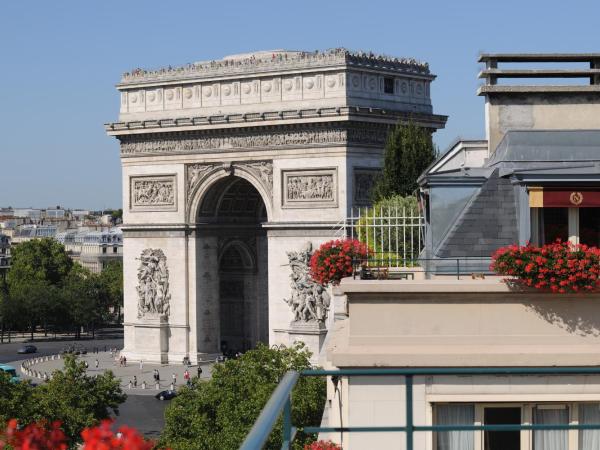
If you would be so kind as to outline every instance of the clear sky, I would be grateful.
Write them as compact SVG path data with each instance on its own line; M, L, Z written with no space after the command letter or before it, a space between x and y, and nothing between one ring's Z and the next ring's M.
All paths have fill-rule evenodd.
M442 151L457 137L474 138L484 137L483 99L476 96L478 65L476 61L479 52L600 52L600 1L458 0L403 1L357 0L286 1L256 0L200 1L110 0L2 0L0 10L0 205L45 207L55 205L96 209L121 206L120 166L117 141L105 135L103 124L117 119L119 100L114 86L122 73L136 67L150 68L220 58L225 55L267 49L313 50L340 47L416 58L430 63L431 70L438 75L431 92L435 113L450 115L446 129L435 134L435 141Z

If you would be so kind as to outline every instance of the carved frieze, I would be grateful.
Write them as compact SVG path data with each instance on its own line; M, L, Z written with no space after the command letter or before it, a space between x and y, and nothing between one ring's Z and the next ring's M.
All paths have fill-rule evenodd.
M353 203L357 206L366 206L371 204L371 193L378 176L381 174L381 169L369 168L354 168L353 187Z
M227 150L245 148L262 148L288 146L296 146L317 144L346 143L346 131L342 129L322 129L319 130L258 132L236 135L221 135L217 136L201 135L186 138L140 139L136 137L124 137L121 143L121 155L177 153L191 153L210 150Z
M159 176L135 176L130 178L130 210L172 211L177 209L177 204L176 200L177 194L176 175L161 175Z
M337 207L337 173L336 169L330 168L326 169L282 171L283 192L282 199L284 208L302 208L333 207Z
M286 252L288 259L291 272L290 278L291 294L290 298L284 300L290 307L294 316L292 324L297 323L310 322L325 323L328 314L330 303L330 296L324 287L314 281L310 275L309 270L309 265L312 254L312 244L308 241L300 251L294 251Z
M138 284L137 288L138 298L138 318L142 318L146 316L155 317L168 317L170 313L169 273L167 266L167 259L164 253L161 249L148 249L143 250L139 259L140 263L138 270Z

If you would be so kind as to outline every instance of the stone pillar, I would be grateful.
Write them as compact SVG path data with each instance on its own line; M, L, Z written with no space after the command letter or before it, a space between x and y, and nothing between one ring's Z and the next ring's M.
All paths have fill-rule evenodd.
M164 364L168 363L168 341L168 322L166 317L161 316L155 317L148 317L141 323L134 324L134 339L136 351L139 355L143 355L145 361Z
M218 238L214 236L208 236L198 235L196 242L196 338L198 361L214 359L221 352L220 345L219 286L218 263Z

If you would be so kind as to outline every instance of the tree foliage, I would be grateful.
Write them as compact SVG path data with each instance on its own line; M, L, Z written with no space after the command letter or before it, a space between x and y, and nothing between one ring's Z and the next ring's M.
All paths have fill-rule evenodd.
M94 331L97 324L110 322L115 311L119 317L123 302L122 263L110 263L102 274L95 274L72 261L62 245L51 239L35 239L18 245L15 249L11 267L8 272L5 289L0 286L0 314L1 328L0 335L3 340L5 330L28 329L33 337L37 326L43 326L44 330L63 330L74 331L78 338L83 325Z
M125 401L126 396L121 390L119 380L109 371L94 377L86 375L85 364L68 355L64 360L65 366L64 370L56 370L49 381L34 388L26 382L12 383L6 374L0 374L0 426L5 426L9 419L15 418L23 425L35 422L45 421L49 422L60 421L61 427L72 444L81 440L80 434L83 429L98 424L101 420L109 418L113 410L117 415L119 405Z
M374 202L396 195L408 196L412 194L417 187L417 180L420 175L436 158L437 152L433 144L430 131L410 122L406 124L398 124L388 135L384 151L384 161L382 174L378 179L373 189L373 198Z
M166 421L161 444L174 450L208 449L215 450L238 449L284 374L290 370L300 371L311 367L309 359L311 353L300 343L293 347L277 349L261 345L238 358L214 366L211 380L206 382L195 379L191 389L183 388L177 398L172 401L165 414ZM313 377L301 377L292 394L292 422L298 425L315 425L320 423L326 396L326 387L324 379ZM282 444L282 422L281 417L264 449L280 449ZM300 434L294 444L296 448L302 448L304 444L312 441L315 437Z
M64 280L71 270L73 266L73 262L66 252L64 246L53 239L47 238L42 239L35 239L18 244L12 250L11 268L8 272L7 279L9 291L21 284L28 284L35 281L45 283L49 285L62 286Z

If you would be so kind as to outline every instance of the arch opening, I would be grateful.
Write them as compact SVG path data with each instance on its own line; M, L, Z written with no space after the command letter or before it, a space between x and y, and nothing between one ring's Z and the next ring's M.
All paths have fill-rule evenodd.
M268 342L268 298L267 237L261 223L267 222L267 211L261 195L249 181L240 177L231 176L215 181L206 192L198 206L196 225L196 285L197 321L199 325L197 344L199 353L221 353L229 355L251 349L259 342Z

